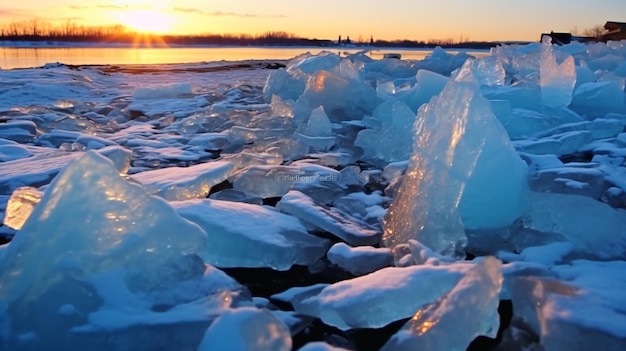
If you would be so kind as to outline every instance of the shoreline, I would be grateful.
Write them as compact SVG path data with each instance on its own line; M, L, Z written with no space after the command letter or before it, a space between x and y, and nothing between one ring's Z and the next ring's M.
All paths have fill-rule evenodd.
M309 48L335 50L372 50L370 51L382 50L430 51L437 47L440 47L447 50L458 50L489 51L490 49L483 46L478 46L438 45L419 47L387 46L374 46L366 45L362 46L352 45L334 45L330 46L320 45L227 45L207 44L195 45L152 43L147 44L141 43L105 42L74 42L52 41L18 41L0 40L0 48L29 49L41 49L88 48L153 49L179 49L207 48L211 49L230 48L251 48L280 49L291 48L289 49ZM507 43L494 43L493 47L500 45Z

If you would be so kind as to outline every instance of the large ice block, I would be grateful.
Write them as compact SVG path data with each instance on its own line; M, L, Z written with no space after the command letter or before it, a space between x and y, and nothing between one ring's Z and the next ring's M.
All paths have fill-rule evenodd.
M549 43L543 43L542 46L540 68L540 83L542 100L544 105L553 108L560 108L568 106L572 100L572 95L576 81L576 73L574 59L572 56L568 56L562 63L558 64L554 54L552 45Z
M359 78L349 78L334 72L323 70L318 70L309 77L305 90L298 100L299 103L305 103L312 108L323 106L326 113L332 122L339 122L345 120L360 120L366 115L371 114L378 102L378 98L375 89L364 80Z
M157 195L169 201L184 200L207 197L212 187L224 181L233 173L234 165L229 162L210 162L187 167L173 167L144 171L131 176L135 180L143 184L149 194L153 195Z
M294 135L299 140L304 144L314 148L325 149L331 147L335 142L335 136L332 135L332 125L322 106L320 106L312 111L306 124L301 125L301 126Z
M370 274L349 280L345 280L323 288L318 294L311 296L305 293L301 300L296 297L292 302L296 312L320 318L325 324L344 330L356 328L379 328L398 320L409 317L425 304L432 302L441 297L455 285L473 265L469 263L456 263L448 266L413 266L400 268L396 267L385 268Z
M306 82L302 79L295 77L284 69L278 69L271 73L268 77L263 89L264 99L269 103L274 95L278 96L283 100L296 100L301 95L304 90Z
M617 351L626 349L626 320L624 306L623 290L625 286L623 276L624 262L593 262L580 260L570 265L554 267L561 280L533 277L520 277L512 281L511 295L515 317L521 321L536 334L543 349L547 351L576 351L591 350L599 347L603 350Z
M383 239L386 246L391 247L416 239L438 253L453 256L463 256L459 252L466 243L464 228L494 228L507 226L523 213L525 205L524 193L526 188L527 166L516 153L505 130L491 111L489 102L481 95L479 88L472 76L471 65L469 61L446 86L440 95L420 109L414 128L415 137L413 151L407 173L399 191L383 220L384 230Z
M301 222L296 218L262 206L250 204L206 199L171 202L171 204L181 216L199 225L207 232L210 249L207 259L208 263L221 267L269 267L279 270L287 270L294 264L308 265L314 263L325 254L330 244L328 240L309 235Z
M302 183L333 182L339 182L341 179L341 173L332 168L304 163L287 166L276 166L272 165L256 166L249 167L237 175L233 183L233 188L249 195L259 196L263 198L278 197L285 195L295 184Z
M242 351L287 351L291 350L292 344L291 336L288 327L270 311L259 309L252 307L244 307L236 309L228 310L222 313L210 326L204 336L197 350L198 351L215 351L219 350Z
M409 159L411 152L411 146L413 142L413 134L410 129L415 122L415 113L404 103L400 101L393 102L386 102L378 106L374 113L374 119L380 123L380 129L365 129L359 132L355 141L354 145L361 147L364 152L363 158L367 160L382 160L386 162L393 162Z
M421 309L385 344L381 351L425 350L436 351L459 351L466 350L471 341L478 336L483 335L495 338L499 324L498 306L499 302L499 296L503 280L500 261L492 257L488 257L474 266L445 296Z
M36 206L40 201L43 193L35 188L29 187L20 187L14 191L8 201L3 222L6 225L14 229L19 230L24 224Z
M393 265L393 256L391 250L384 248L377 248L366 246L361 246L353 248L344 243L337 243L332 246L328 252L327 256L330 262L350 272L355 275L361 275L373 272L379 269Z
M103 315L111 315L107 311L112 305L120 307L116 314L121 321L143 323L139 313L151 313L152 303L159 301L171 307L188 300L182 296L194 296L196 287L181 295L171 290L181 282L201 278L207 268L200 257L206 257L208 249L206 235L198 226L182 218L162 199L148 196L142 188L123 179L110 161L94 152L90 151L69 165L54 179L22 228L0 257L0 302L7 309L0 313L0 323L10 318L12 322L7 333L32 333L40 341L56 347L70 339L69 329L86 323L102 309ZM70 319L60 316L58 311L68 314Z
M350 215L333 208L326 208L320 205L315 204L311 198L297 190L292 190L283 196L277 206L280 211L290 214L309 224L315 228L319 228L330 233L351 245L375 245L379 243L380 239L380 233L371 226Z
M443 89L448 82L449 78L439 74L423 69L417 71L416 80L416 85L410 89L398 92L398 99L405 102L415 113L422 104L426 103L434 96L438 95Z
M618 79L602 81L596 81L585 83L576 88L573 96L572 107L575 111L595 118L602 117L608 113L624 113L625 105L625 93L624 95L625 79Z
M606 204L585 196L550 193L529 192L530 207L523 217L523 223L527 228L548 234L557 234L562 236L569 242L575 245L576 249L590 255L605 258L626 258L626 229L623 224L626 223L626 210L615 209Z

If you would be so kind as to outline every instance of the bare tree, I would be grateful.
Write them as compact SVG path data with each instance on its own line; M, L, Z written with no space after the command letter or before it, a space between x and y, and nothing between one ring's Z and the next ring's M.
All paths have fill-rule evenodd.
M582 32L583 36L586 36L598 38L602 36L605 32L604 26L602 25L595 25L595 26L583 30Z

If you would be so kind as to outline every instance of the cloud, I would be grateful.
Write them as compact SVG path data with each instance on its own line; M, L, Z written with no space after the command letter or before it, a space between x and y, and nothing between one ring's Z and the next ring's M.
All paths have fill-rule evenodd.
M12 8L4 7L0 7L0 16L7 16L16 17L21 16L25 17L30 15L30 11L21 9Z
M73 5L69 5L68 8L74 10L96 9L115 10L120 10L143 9L148 9L152 8L148 5L107 5L102 4L93 6Z
M283 15L265 15L242 13L229 12L215 11L211 12L203 11L199 9L195 8L186 8L176 7L171 10L178 12L192 14L197 14L206 16L217 17L233 17L254 18L258 18L262 17L267 18L283 18L287 16Z
M71 17L63 17L53 16L41 15L41 13L48 13L44 11L33 12L33 10L18 9L16 8L0 7L0 16L10 18L10 21L18 22L34 20L37 20L45 22L53 22L71 20L69 21L77 20L81 20L84 18L75 16Z
M118 5L96 5L96 8L105 9L123 10L134 9L151 9L151 6L147 5L122 5L124 6Z

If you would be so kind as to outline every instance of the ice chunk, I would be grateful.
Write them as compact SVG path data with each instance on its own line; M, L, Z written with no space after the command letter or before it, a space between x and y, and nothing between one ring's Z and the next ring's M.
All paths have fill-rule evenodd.
M260 141L265 139L281 137L290 135L294 130L291 128L250 128L239 126L233 126L231 129L231 134L234 139L241 141L245 143L252 143Z
M521 153L521 157L527 162L529 169L529 173L533 174L539 171L544 170L555 168L563 167L563 163L555 154L539 155Z
M300 301L319 294L323 289L331 284L318 283L310 286L302 287L296 287L290 288L280 293L272 295L270 299L285 302L287 302L293 305L296 301Z
M142 100L149 99L172 99L186 96L192 94L193 92L191 85L188 83L178 83L172 84L159 85L147 87L136 88L132 96L136 99Z
M406 161L401 161L389 163L383 170L382 177L386 180L390 182L404 175L408 167L408 160Z
M443 89L448 82L449 78L437 73L432 72L421 68L417 73L416 78L417 81L415 86L408 90L398 92L397 96L399 100L403 101L411 108L413 112L416 112L422 104L426 103L434 96L438 95Z
M384 267L392 266L393 262L393 256L391 250L386 248L376 248L365 246L352 248L344 243L337 243L331 247L327 254L329 261L341 267L355 275L361 275L373 272Z
M597 199L603 194L605 187L605 182L604 175L600 170L593 168L571 167L557 167L549 169L537 171L529 179L531 190L542 192L549 192L565 194L572 194L586 196Z
M0 123L0 138L6 139L14 141L21 143L30 143L34 141L37 134L37 127L35 123L31 121L23 120L10 120L5 123Z
M21 229L35 207L40 201L43 193L35 188L29 187L22 187L15 190L11 195L7 204L4 220L4 224L12 228L17 230Z
M331 168L309 164L300 163L302 164L287 166L253 166L244 170L241 174L237 175L233 183L233 188L249 195L258 196L263 198L278 197L285 195L292 187L295 183L338 182L341 178L341 173Z
M339 74L323 70L310 75L304 92L298 100L299 103L304 103L313 108L319 106L323 106L326 113L332 122L339 122L345 120L360 120L366 115L370 115L378 103L378 98L374 89L366 82L362 79L352 79L344 77Z
M381 351L420 350L465 350L475 337L485 335L495 339L499 324L498 307L503 278L500 269L500 261L492 257L487 257L468 271L464 277L444 296L437 301L419 310L383 347Z
M380 239L380 234L369 225L349 215L332 208L326 208L319 205L315 204L311 198L298 191L293 190L284 195L277 205L277 208L283 212L293 215L299 218L303 221L332 234L354 246L361 245L374 245L379 243Z
M601 117L608 113L624 113L624 78L617 80L612 80L586 83L579 86L574 92L572 104L572 109L580 113L595 117Z
M213 323L208 329L197 350L202 351L226 350L239 351L287 351L291 350L292 342L289 329L285 324L269 311L250 307L244 307L236 309L228 310L222 313Z
M409 317L425 304L432 302L442 296L453 287L472 266L468 263L457 263L449 266L413 266L400 268L396 267L385 268L364 276L339 282L326 287L317 295L302 299L292 301L296 312L320 318L324 323L345 330L356 328L380 328L394 321Z
M85 149L99 149L108 146L118 145L116 143L107 139L77 132L64 130L53 130L48 133L43 134L37 138L36 143L38 145L57 148L63 148L63 144L78 144Z
M306 82L302 79L296 78L284 69L279 69L272 72L267 79L263 90L263 94L265 101L270 102L273 96L279 96L283 101L288 100L297 100L304 90Z
M40 154L24 159L19 159L0 163L0 194L9 194L15 189L22 186L34 186L36 187L47 184L60 170L70 162L84 155L80 152L67 153L65 152L51 152L53 153ZM130 163L131 152L118 146L114 146L101 149L97 151L113 161L117 169L121 173L125 173Z
M510 102L505 100L489 100L491 107L492 111L496 117L506 128L512 117L512 113L513 111ZM508 136L511 136L510 132ZM507 131L508 133L508 128Z
M568 106L572 100L572 94L576 81L576 73L574 59L572 56L568 56L561 64L558 64L553 51L553 46L548 43L543 43L541 52L540 75L541 96L544 105L553 108L560 108Z
M212 187L224 181L231 175L234 168L233 164L229 162L210 162L187 167L172 167L146 171L132 175L131 178L143 184L149 194L159 196L169 201L184 200L207 197L211 188Z
M546 193L530 192L529 197L530 206L523 218L523 223L527 228L545 233L562 235L579 250L588 254L602 258L621 257L626 256L626 230L622 224L626 222L626 211L612 208L608 205L587 197L575 195L567 195L552 193Z
M153 259L164 260L185 253L197 252L204 255L206 236L200 228L181 218L162 200L148 197L140 187L127 182L121 178L109 160L93 152L89 152L64 169L49 186L40 202L12 243L3 259L3 274L16 273L5 279L2 288L3 296L10 296L33 284L45 286L59 273L59 265L64 261L67 250L73 250L72 261L87 272L97 272L132 262L154 263ZM109 255L117 260L95 260L94 256ZM64 231L65 223L73 223L73 231ZM45 262L32 256L47 257L45 268L39 266ZM142 213L152 213L150 217L144 219ZM38 236L40 232L45 232L46 236ZM142 216L140 221L134 214ZM47 272L50 276L42 279Z
M350 350L346 349L330 345L324 342L310 342L297 350L300 351L348 351Z
M526 138L547 130L558 126L562 123L561 119L555 116L548 115L535 111L516 108L512 110L510 118L508 122L504 124L505 127L511 139L519 139Z
M407 105L400 101L392 103L382 103L374 112L374 118L381 122L381 130L370 129L366 129L359 132L355 141L354 145L361 147L364 151L364 158L371 160L382 160L388 162L394 162L408 159L410 156L413 139L411 128L415 121L415 114Z
M221 159L234 164L235 168L240 169L252 166L259 165L279 165L283 163L283 159L280 155L276 154L268 153L251 153L245 150L239 153L228 155L224 155Z
M174 202L170 203L181 216L201 226L208 235L208 241L211 248L206 261L219 267L269 267L279 270L287 270L294 264L308 265L313 263L323 256L330 245L329 241L308 234L305 228L297 218L257 205L205 199Z
M25 158L33 155L29 148L23 145L4 139L0 139L0 162L4 162L16 160Z
M589 131L573 131L553 135L549 137L533 140L529 139L516 141L513 143L517 149L525 153L541 155L553 154L558 155L565 155L572 154L593 141L593 133Z
M566 242L557 242L541 246L529 247L523 250L520 255L522 259L526 261L540 263L549 266L561 261L564 257L574 250L573 244Z
M304 54L296 58L288 63L287 71L293 74L297 74L304 73L309 75L321 70L333 71L342 61L338 55L325 50L317 55Z
M536 333L543 348L548 351L556 351L575 350L580 351L593 349L601 345L603 350L623 350L626 346L626 320L624 316L622 292L619 288L624 288L623 279L615 268L624 269L623 262L612 262L607 264L600 263L596 269L585 272L584 265L579 264L567 269L577 273L579 282L563 282L552 279L532 277L523 277L514 279L511 292L515 316L520 319Z
M209 196L210 199L226 201L235 202L242 202L259 205L263 205L263 199L257 197L253 197L249 196L242 192L232 189L225 189L218 192L214 193Z
M626 126L626 114L610 113L605 116L604 115L604 119L612 120L616 120L621 121L625 128Z
M512 108L521 108L529 110L533 110L542 104L541 92L537 83L521 82L519 84L494 87L483 87L482 89L484 96L490 100L505 100L510 102Z
M413 262L419 265L423 264L432 265L436 266L441 264L454 262L454 260L449 257L436 254L430 249L416 240L409 240L408 244L412 258Z
M415 238L439 254L457 255L466 242L464 228L503 227L511 223L523 213L525 202L524 195L526 186L527 170L526 164L519 158L502 126L491 112L489 103L480 93L478 86L471 79L470 63L463 67L456 77L448 83L440 95L432 99L430 103L420 108L415 126L415 138L413 151L407 173L400 189L383 220L385 245L391 247Z
M232 141L230 135L223 133L199 133L197 134L193 134L193 137L189 140L188 145L195 146L199 151L210 150L210 151L223 150L229 146L232 145Z
M292 189L300 192L311 198L313 202L323 205L330 205L337 199L345 194L345 190L343 186L337 182L329 181L321 181L319 182L300 182L294 183Z
M270 108L270 115L276 117L293 117L293 109L291 103L283 101L278 95L274 95L271 97Z
M505 84L506 73L500 59L494 55L474 60L472 70L478 83L481 85L494 86L501 86Z
M313 137L327 137L332 135L332 125L322 106L320 106L312 111L305 128L300 133Z
M206 267L197 255L206 256L207 247L206 234L197 226L179 217L164 200L147 196L141 187L127 182L118 173L110 161L94 152L90 151L66 167L48 187L41 201L0 258L0 299L9 307L7 312L12 321L13 332L35 331L42 342L65 339L67 335L55 335L55 330L64 334L71 327L85 323L87 314L95 311L102 303L101 299L112 298L101 285L94 285L93 279L102 275L114 276L127 292L118 298L128 303L129 289L137 293L165 289L192 276L202 276ZM57 309L68 303L73 304L81 316L58 326L62 330L50 329L50 325L55 325ZM150 302L142 302L139 307L150 311ZM38 306L48 306L43 310L34 310ZM36 321L47 321L42 325ZM67 230L69 222L72 230Z
M300 128L300 129L295 135L301 142L312 147L322 149L326 149L335 144L335 136L332 135L332 125L322 106L320 106L312 111L307 123Z
M537 133L536 136L539 137L573 131L590 131L594 140L614 137L623 132L624 128L622 121L615 119L598 118L592 121L587 121L575 123L571 123L563 124L557 127Z

